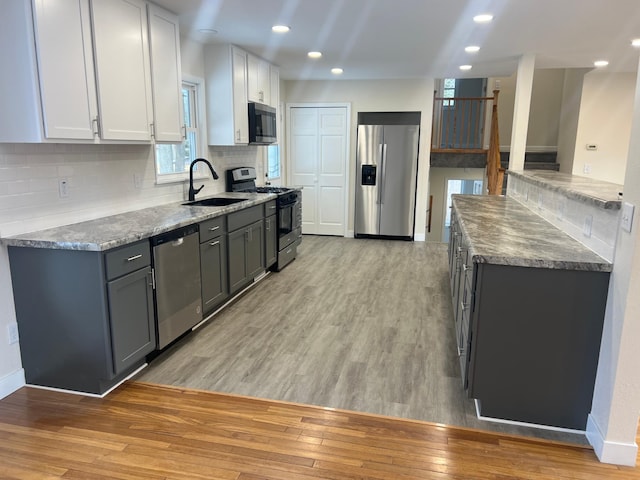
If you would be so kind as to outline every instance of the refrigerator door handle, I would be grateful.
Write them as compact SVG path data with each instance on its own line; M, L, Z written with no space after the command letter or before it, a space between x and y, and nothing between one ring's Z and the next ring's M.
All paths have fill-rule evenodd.
M387 144L383 144L381 147L381 178L379 184L379 203L384 205L384 191L386 180L387 148Z

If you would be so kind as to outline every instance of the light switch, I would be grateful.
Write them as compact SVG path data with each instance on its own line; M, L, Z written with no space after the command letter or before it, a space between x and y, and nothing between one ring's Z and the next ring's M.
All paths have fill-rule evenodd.
M631 203L624 202L622 206L621 219L621 228L627 232L631 232L634 212L634 205L630 204Z

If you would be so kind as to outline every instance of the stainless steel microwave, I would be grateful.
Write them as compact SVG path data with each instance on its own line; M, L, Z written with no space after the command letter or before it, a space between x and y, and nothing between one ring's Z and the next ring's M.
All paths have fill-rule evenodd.
M275 143L277 139L276 129L277 121L276 109L270 106L258 103L252 102L248 104L248 108L249 144L265 145Z

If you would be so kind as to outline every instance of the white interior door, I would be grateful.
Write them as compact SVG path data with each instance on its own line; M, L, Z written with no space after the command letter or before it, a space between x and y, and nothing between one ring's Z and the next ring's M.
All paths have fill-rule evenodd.
M348 142L348 119L346 107L291 107L290 112L289 153L290 173L290 184L302 186L302 232L306 234L345 235L346 187L346 173Z

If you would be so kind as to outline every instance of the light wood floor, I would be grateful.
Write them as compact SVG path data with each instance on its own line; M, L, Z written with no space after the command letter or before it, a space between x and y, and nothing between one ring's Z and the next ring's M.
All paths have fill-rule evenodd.
M213 480L217 479L252 480L397 479L556 480L640 480L640 468L618 467L599 463L591 449L587 447L377 416L135 382L128 382L104 399L86 397L25 387L0 401L0 479L80 479Z
M585 436L485 422L477 419L474 402L463 392L456 352L449 283L446 245L416 242L352 239L333 237L305 236L297 259L281 272L269 275L242 298L199 329L182 339L156 359L136 378L142 381L315 405L567 441L586 445Z

